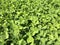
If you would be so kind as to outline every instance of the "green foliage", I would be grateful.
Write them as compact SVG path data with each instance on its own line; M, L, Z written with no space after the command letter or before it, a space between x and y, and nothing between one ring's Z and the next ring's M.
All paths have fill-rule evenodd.
M0 0L0 45L60 45L60 0Z

